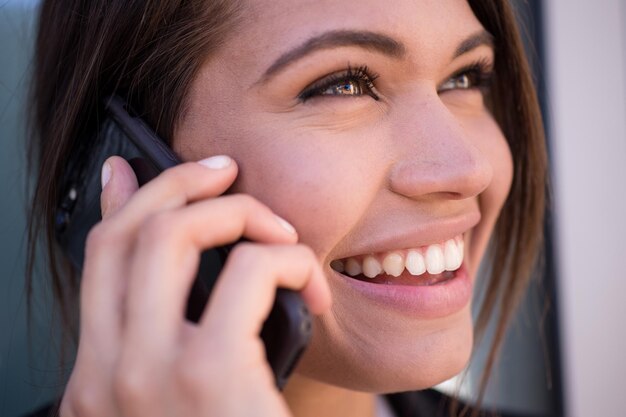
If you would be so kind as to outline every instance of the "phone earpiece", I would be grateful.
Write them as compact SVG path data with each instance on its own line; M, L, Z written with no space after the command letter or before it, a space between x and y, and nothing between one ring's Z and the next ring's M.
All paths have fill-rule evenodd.
M159 172L151 163L144 158L138 157L128 160L128 161L136 176L140 188L142 186L151 180L158 176Z

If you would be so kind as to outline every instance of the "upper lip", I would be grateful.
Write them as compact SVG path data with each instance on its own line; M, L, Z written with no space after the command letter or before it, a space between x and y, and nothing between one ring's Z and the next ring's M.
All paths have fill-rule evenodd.
M481 216L480 212L476 210L455 217L435 219L429 222L421 222L419 226L407 227L401 230L395 229L386 233L378 233L375 239L364 241L360 241L350 247L350 253L332 259L344 259L353 256L387 252L404 249L417 248L436 243L441 243L460 235L475 227L480 222Z

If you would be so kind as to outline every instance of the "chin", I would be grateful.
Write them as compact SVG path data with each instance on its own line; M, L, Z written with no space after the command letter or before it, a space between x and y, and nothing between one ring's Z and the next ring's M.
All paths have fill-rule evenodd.
M316 326L312 343L299 364L297 372L303 376L325 383L356 391L376 393L389 393L427 389L444 381L458 374L465 369L471 356L473 343L473 328L469 305L453 316L425 323L397 322L384 328L377 326L378 322L374 320L369 322L370 326L355 326L344 328L345 332L341 333L342 326L332 327L323 322Z

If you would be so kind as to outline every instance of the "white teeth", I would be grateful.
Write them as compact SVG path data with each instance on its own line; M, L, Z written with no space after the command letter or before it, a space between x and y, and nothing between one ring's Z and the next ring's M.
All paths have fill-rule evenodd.
M332 261L330 265L332 269L341 273L345 271L349 276L356 276L362 274L369 278L373 278L384 273L391 276L397 277L403 274L405 268L412 276L418 276L427 272L431 274L439 274L445 271L453 271L459 269L463 262L464 252L464 243L462 237L457 237L440 244L432 244L423 248L389 252L382 257L378 255L367 255L360 261L352 257L345 259ZM382 264L378 259L382 259Z
M459 268L462 260L460 252L456 243L452 240L448 240L445 244L444 249L445 269L449 271L453 271Z
M427 249L425 258L426 260L426 265L428 273L433 274L439 274L445 270L445 265L444 254L440 245L430 245Z
M353 258L349 258L346 263L345 268L346 272L351 276L355 276L361 274L362 271L360 263Z
M411 275L420 275L426 272L426 266L425 261L423 255L419 252L414 250L410 250L407 255L405 264L407 269Z
M366 277L370 278L374 278L382 272L382 268L380 263L372 256L367 256L363 261L363 273Z
M385 272L389 275L396 277L402 274L404 270L405 265L403 259L401 255L397 253L391 253L384 258L382 266Z
M331 268L336 271L341 273L344 272L344 263L340 260L333 260L330 264Z

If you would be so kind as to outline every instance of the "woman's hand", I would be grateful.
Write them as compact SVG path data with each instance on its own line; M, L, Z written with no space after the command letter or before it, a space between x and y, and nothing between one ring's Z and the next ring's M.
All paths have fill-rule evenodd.
M297 235L264 205L247 195L219 196L231 185L237 174L236 164L228 157L216 157L196 163L186 163L168 170L139 190L131 167L120 157L111 157L103 167L102 220L90 233L87 242L81 288L81 330L77 359L61 405L61 417L137 416L288 416L289 411L274 383L259 335L262 324L269 313L277 286L298 290L313 313L319 313L329 307L330 293L321 268L311 250L297 242ZM187 295L195 276L200 254L205 249L235 241L243 235L256 243L241 243L233 249L214 289L207 307L198 325L184 319Z

